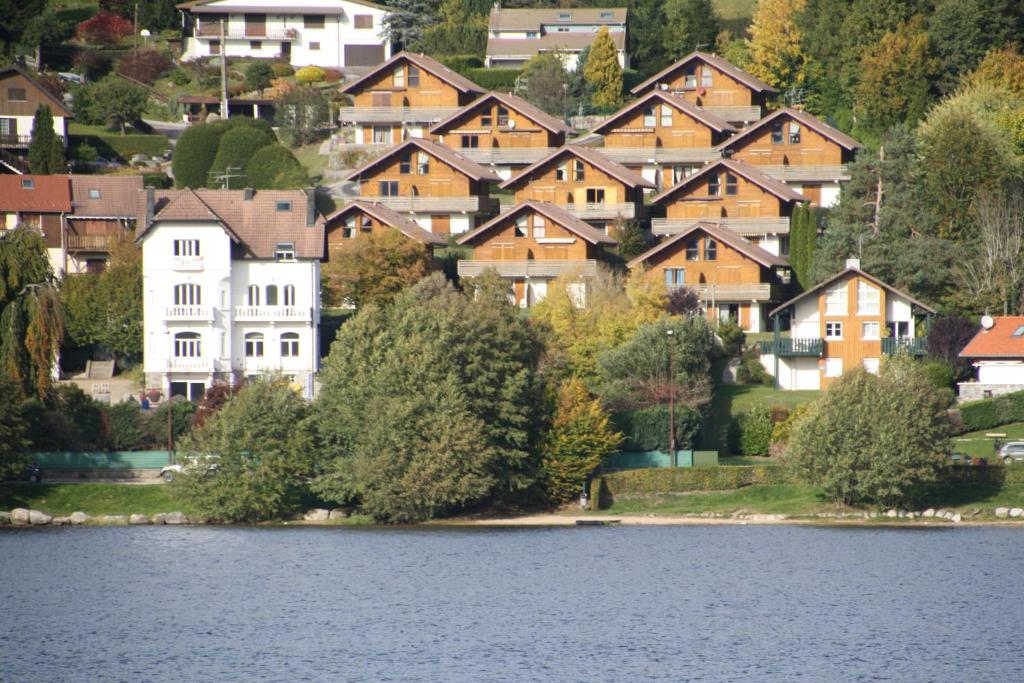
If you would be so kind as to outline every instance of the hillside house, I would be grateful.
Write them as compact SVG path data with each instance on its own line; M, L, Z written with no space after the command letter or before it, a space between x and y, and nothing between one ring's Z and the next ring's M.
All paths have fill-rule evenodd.
M498 211L498 202L489 196L489 183L501 181L497 174L441 144L418 138L411 138L346 176L348 180L360 183L360 198L385 205L408 216L425 229L439 235L464 233L479 225Z
M975 376L971 381L958 383L958 396L960 401L969 401L990 398L1001 394L1024 391L1024 316L984 316L982 320L981 328L959 354L960 358L970 361L975 370Z
M846 370L860 366L871 372L878 372L882 357L900 352L921 355L927 354L927 337L919 333L919 324L936 314L934 309L862 271L858 259L849 259L845 270L770 311L775 336L773 340L760 343L761 361L780 389L825 389ZM790 335L784 338L781 333L787 327Z
M459 239L457 243L473 247L473 260L459 260L457 268L461 278L477 277L492 269L509 282L509 297L517 306L530 307L544 298L553 279L560 277L576 277L578 281L569 283L574 300L584 306L586 298L586 279L597 274L598 265L605 257L605 248L617 244L615 240L559 207L547 202L528 200L505 212Z
M330 260L331 254L351 243L363 235L378 233L389 230L395 230L406 237L421 243L426 251L432 256L434 247L447 245L447 241L444 236L432 233L422 228L413 220L381 203L357 200L347 204L325 219L325 235L326 241L325 260Z
M70 175L72 209L65 217L66 223L64 239L66 267L66 273L103 272L110 258L110 248L117 241L134 237L134 225L138 215L138 203L143 185L142 175Z
M662 242L629 262L628 268L642 271L642 277L653 282L663 282L669 291L685 287L697 293L710 320L732 320L749 332L761 332L767 328L767 312L772 302L780 302L790 283L790 270L788 261L757 246L733 231L712 223L696 223L685 230L666 238Z
M431 125L454 114L486 92L483 88L432 58L425 55L407 52L400 52L362 77L344 86L340 91L350 96L353 102L352 107L342 107L338 117L342 125L354 128L353 144L360 146L373 146L384 149L409 138L423 138Z
M8 230L23 226L32 228L43 236L52 269L57 276L61 276L65 270L64 232L65 228L65 218L72 210L71 191L68 176L60 175L0 175L0 228Z
M696 222L718 223L746 237L765 250L778 256L788 256L788 241L790 217L797 204L804 201L804 197L785 184L764 174L757 168L739 161L720 159L706 165L699 171L684 178L677 184L652 198L652 203L664 207L666 217L652 219L652 232L657 235L670 235L689 228Z
M476 162L491 168L502 178L510 178L514 172L536 162L564 144L568 135L573 132L571 127L519 97L504 93L492 92L481 97L431 128L429 133L440 142Z
M310 398L319 361L320 283L319 265L324 253L324 219L316 211L313 193L299 190L184 190L142 192L136 240L141 245L143 258L144 368L146 389L158 389L166 396L182 395L198 401L214 380L235 381L241 377L281 375Z
M653 189L654 185L635 172L613 161L596 150L578 145L567 145L558 149L501 184L501 189L514 191L516 204L531 200L555 204L574 216L591 224L606 233L616 221L643 217L643 189Z
M16 66L0 67L0 160L5 160L14 166L9 169L19 173L27 169L16 159L10 159L8 155L24 157L31 141L35 114L40 105L47 105L52 112L54 131L67 146L68 124L73 115L60 99L55 96L24 70Z
M560 56L567 71L577 70L579 54L591 44L599 29L606 26L617 51L619 64L624 69L629 68L629 58L626 50L627 8L538 8L508 9L496 4L489 17L485 66L497 68L522 68L529 59L542 52L550 52Z
M700 107L708 110L732 124L747 124L760 119L769 100L778 93L776 89L717 55L701 52L692 52L636 86L630 91L637 96L641 96L653 90L659 90L684 98Z
M773 113L742 130L717 147L723 156L758 167L765 174L782 181L805 197L812 205L831 207L838 201L841 184L850 178L846 165L853 161L857 151L861 146L859 142L807 113L796 109L784 108Z
M195 0L176 5L182 15L182 61L224 54L230 57L283 60L297 67L314 66L352 70L359 70L378 65L390 56L390 45L383 35L384 19L388 13L384 6L363 0L304 0L299 4L276 0ZM220 44L223 21L224 45Z

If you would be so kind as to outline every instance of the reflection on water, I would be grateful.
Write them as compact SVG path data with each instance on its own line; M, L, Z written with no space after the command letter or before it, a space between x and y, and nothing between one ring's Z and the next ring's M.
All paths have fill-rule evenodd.
M1024 531L1013 529L877 529L717 526L565 529L100 528L0 530L0 681L407 680L440 681L919 680L1021 681L1024 677L1024 655L1017 643L1024 614Z

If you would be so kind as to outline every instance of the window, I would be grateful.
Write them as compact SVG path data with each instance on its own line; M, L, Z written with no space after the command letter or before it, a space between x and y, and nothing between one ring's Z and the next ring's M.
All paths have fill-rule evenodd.
M303 20L303 26L307 29L322 29L325 25L325 15L304 15Z
M357 29L373 29L373 15L354 15L354 27Z
M101 191L98 189L89 189L88 194L90 199L101 199Z
M661 109L661 127L671 127L673 123L673 117L672 108L666 104L662 104Z
M424 152L419 152L417 160L417 173L420 175L429 175L429 160L430 158L428 154Z
M725 178L726 178L725 186L726 184L726 195L734 196L738 194L738 181L736 176L726 172Z
M862 323L862 339L867 340L876 340L880 338L880 323L876 321L874 322L866 322Z
M25 102L27 99L26 88L17 88L11 87L7 89L7 98L9 102Z
M260 306L260 288L256 285L250 285L247 292L248 306Z
M295 306L296 302L296 296L295 287L292 285L285 285L283 288L283 305L288 306Z
M509 113L507 108L498 104L497 109L497 122L498 126L508 126L509 120Z
M889 332L889 336L893 338L900 339L910 338L910 331L909 322L905 321L896 321L885 323Z
M480 121L482 126L488 126L488 127L492 125L492 108L488 106L481 109Z
M534 39L539 37L538 32L534 31L528 31L525 36L529 39Z
M705 238L704 257L706 261L713 261L717 259L717 241L709 237Z
M290 212L292 209L292 205L291 201L276 201L276 211L281 212Z
M391 144L392 140L392 130L390 126L373 126L372 132L373 134L373 144Z
M656 122L655 107L651 105L644 106L643 115L643 127L654 127Z
M664 268L664 276L666 287L680 286L684 284L685 268Z
M544 218L538 215L533 215L533 235L534 239L543 239L546 234L546 227Z
M264 335L261 333L247 333L244 338L245 350L245 355L247 358L260 357L264 357Z
M464 149L475 149L479 147L479 135L461 135L461 147Z
M379 181L378 186L379 196L384 197L395 197L399 196L399 185L398 181Z
M408 68L408 83L409 87L419 87L420 83L420 72L418 67L411 65Z
M858 315L878 315L880 312L880 290L863 281L859 281L857 289Z
M843 372L843 365L842 358L827 358L825 361L825 377L832 377L832 378L841 376Z
M294 242L279 242L276 244L274 256L276 261L294 261L296 257Z
M266 305L271 306L276 306L278 303L278 289L276 285L268 285L266 288Z
M200 244L198 239L175 239L173 242L173 256L200 256Z
M586 204L604 204L605 198L605 190L602 188L588 188L586 191Z
M527 215L521 215L516 218L515 227L515 237L519 238L522 237L527 237Z
M704 66L701 69L701 87L709 88L713 86L713 71L710 67Z
M613 13L611 12L602 11L600 14L600 18L603 20L609 20L613 18Z
M411 154L408 154L400 158L399 169L400 174L405 175L411 174L412 168Z
M825 339L842 339L843 335L843 326L842 322L825 322Z
M696 88L697 82L696 68L694 66L684 74L684 88L691 89Z
M256 51L261 50L262 48L262 41L250 41L250 49Z
M825 311L826 315L847 315L847 287L845 281L828 289L826 293L825 304Z
M583 160L575 160L575 167L574 180L578 182L585 180L585 169Z
M562 21L567 21L571 20L571 13L567 12L560 12L558 16L559 20Z
M771 132L771 140L772 144L783 144L783 131L784 123L781 121L777 121L772 123Z
M555 177L556 181L565 181L567 178L567 162L561 162L556 166Z
M880 366L880 360L877 358L864 358L862 362L865 370L873 374L878 374Z
M183 332L175 334L174 339L174 356L178 358L192 358L199 357L201 353L200 334L193 332Z
M174 306L196 306L201 305L201 292L199 284L186 283L180 284L174 286Z
M718 174L711 174L708 179L708 196L720 196L720 180Z
M299 357L299 334L292 332L281 334L281 357Z
M789 142L792 144L799 144L801 141L801 129L799 124L795 122L790 122L789 127Z
M699 260L699 240L695 238L689 241L686 246L686 261L695 261Z
M405 88L405 73L403 67L399 67L394 70L393 75L393 86L396 88Z
M34 179L21 179L21 188L29 190L34 189Z
M318 41L310 41L308 44L308 49L311 51L319 51L321 47L321 43Z
M1020 326L1013 332L1011 336L1015 337L1019 337L1024 336L1024 326Z

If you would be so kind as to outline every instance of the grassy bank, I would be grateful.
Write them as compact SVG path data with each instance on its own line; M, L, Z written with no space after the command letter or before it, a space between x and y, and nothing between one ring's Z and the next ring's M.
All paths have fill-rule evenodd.
M700 450L717 450L723 456L729 453L728 440L729 427L734 419L745 412L757 407L770 408L777 406L791 408L816 399L821 393L817 391L782 391L766 385L732 385L719 383L714 387L708 420L702 430Z
M171 487L163 485L134 485L103 483L63 484L41 484L14 483L0 485L0 510L8 510L18 507L40 510L54 516L65 516L79 510L92 516L103 515L123 515L136 513L149 515L183 510L182 504L173 499Z
M967 433L953 439L953 452L962 453L975 457L990 458L990 463L995 456L996 446L996 441L1024 440L1024 423L1013 423L986 430ZM1006 436L994 437L985 436L989 434L1001 434Z

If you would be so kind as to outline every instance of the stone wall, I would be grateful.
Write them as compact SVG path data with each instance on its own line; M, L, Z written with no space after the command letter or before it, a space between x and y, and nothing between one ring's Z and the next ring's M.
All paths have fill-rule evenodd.
M979 400L1009 393L1024 391L1024 385L1020 384L986 384L975 382L964 382L958 384L958 402L963 402Z

